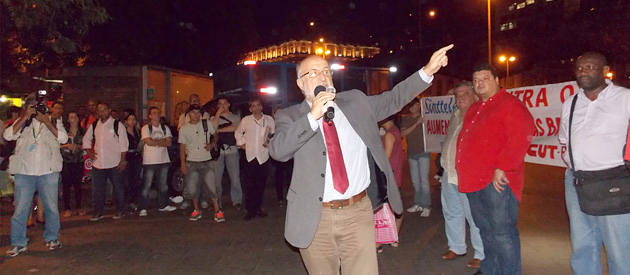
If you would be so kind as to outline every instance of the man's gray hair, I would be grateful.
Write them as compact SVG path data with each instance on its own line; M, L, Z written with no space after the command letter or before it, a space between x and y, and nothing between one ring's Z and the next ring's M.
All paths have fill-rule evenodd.
M454 91L456 91L459 87L466 86L470 87L470 88L474 89L472 82L465 80L464 80L460 82L454 87Z

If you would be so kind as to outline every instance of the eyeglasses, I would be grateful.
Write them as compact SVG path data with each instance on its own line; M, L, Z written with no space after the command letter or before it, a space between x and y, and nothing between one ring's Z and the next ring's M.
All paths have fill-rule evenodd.
M332 71L329 69L319 70L313 69L308 72L305 73L298 78L301 78L307 76L312 79L315 78L320 77L318 76L323 75L326 77L330 77L333 75L333 71Z
M600 68L600 67L592 65L584 65L586 66L581 66L575 67L575 71L578 72L586 71L588 72L601 69Z

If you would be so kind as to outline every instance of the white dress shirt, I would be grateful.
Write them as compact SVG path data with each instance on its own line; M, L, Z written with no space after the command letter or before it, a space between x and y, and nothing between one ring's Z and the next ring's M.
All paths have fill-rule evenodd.
M238 126L234 133L237 145L239 146L246 145L245 152L247 161L250 162L255 159L261 164L265 163L269 158L269 151L268 147L263 145L267 140L266 133L267 137L275 131L275 123L272 117L264 114L260 120L255 119L253 115L249 115L243 118L238 125Z
M31 123L28 127L24 127L21 131L19 129L14 135L13 125L7 128L3 135L4 139L8 141L17 140L14 155L21 155L15 159L12 155L9 167L9 172L13 174L19 174L35 176L39 176L61 171L62 167L62 160L60 148L60 143L66 143L68 139L67 133L61 121L57 120L56 124L57 132L57 137L49 130L45 124L41 123L33 118Z
M562 156L566 163L570 166L568 151L568 135L570 108L574 96L578 96L573 116L571 143L575 165L575 170L583 170L588 171L603 170L624 164L623 157L623 148L627 141L628 127L630 119L630 90L619 86L615 86L611 81L606 80L608 86L600 92L596 100L592 101L586 97L582 89L563 103L561 128L559 134L560 143L567 146L567 152Z
M92 123L88 128L83 138L83 149L91 149L93 137L96 136L96 141L93 149L97 159L93 163L93 167L100 169L108 169L117 167L121 160L121 152L128 152L128 140L125 126L119 120L118 130L118 134L114 134L114 118L110 116L104 123L99 119L96 126L96 129L92 129Z
M370 181L370 174L367 153L367 147L340 109L334 103L335 115L333 121L336 127L340 145L348 177L349 186L344 194L339 193L334 187L331 168L329 158L326 158L325 186L323 197L323 202L329 202L333 200L339 200L348 199L368 188ZM313 131L317 131L318 128L322 129L323 118L319 118L316 122L309 111L307 115L308 120ZM418 73L424 82L431 83L434 76L428 76L423 70L424 66ZM307 101L308 105L312 107L312 103ZM325 138L322 131L322 135L325 145Z

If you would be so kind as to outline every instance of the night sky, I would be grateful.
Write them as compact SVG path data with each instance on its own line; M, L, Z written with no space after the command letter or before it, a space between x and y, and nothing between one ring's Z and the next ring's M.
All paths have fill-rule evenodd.
M426 62L430 53L441 46L450 43L456 43L456 48L452 51L451 74L469 70L473 63L486 58L486 1L443 0L439 1L411 0L388 1L360 0L283 1L277 0L256 1L252 0L211 1L207 0L139 0L129 1L101 0L101 4L106 8L111 18L107 24L94 27L87 38L91 54L87 65L140 64L159 65L201 73L211 72L235 65L240 55L250 51L295 39L315 40L323 37L331 43L378 46L383 54L372 61L370 65L385 66L394 62L405 63L398 66L416 68ZM420 21L425 35L418 44L418 29ZM428 10L435 10L438 14L432 18L428 16ZM316 22L314 27L308 26L311 21Z

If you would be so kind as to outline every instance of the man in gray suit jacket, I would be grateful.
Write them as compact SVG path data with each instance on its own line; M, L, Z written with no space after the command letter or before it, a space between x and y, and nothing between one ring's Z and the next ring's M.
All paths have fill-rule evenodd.
M270 155L279 162L294 158L294 169L291 185L287 195L287 210L285 230L285 237L292 246L298 247L308 272L312 274L337 274L341 268L343 274L378 274L373 216L373 209L388 201L396 213L402 213L402 203L390 165L381 142L377 122L399 111L416 96L430 86L434 74L442 67L447 65L446 52L454 46L450 45L435 52L426 66L397 85L390 91L374 96L367 96L359 90L352 90L340 93L321 92L315 95L316 86L332 87L332 72L327 61L319 56L309 56L297 65L297 83L305 97L305 102L280 111L276 114L276 128L274 137L270 140ZM331 122L324 122L323 113L333 100L335 115Z

